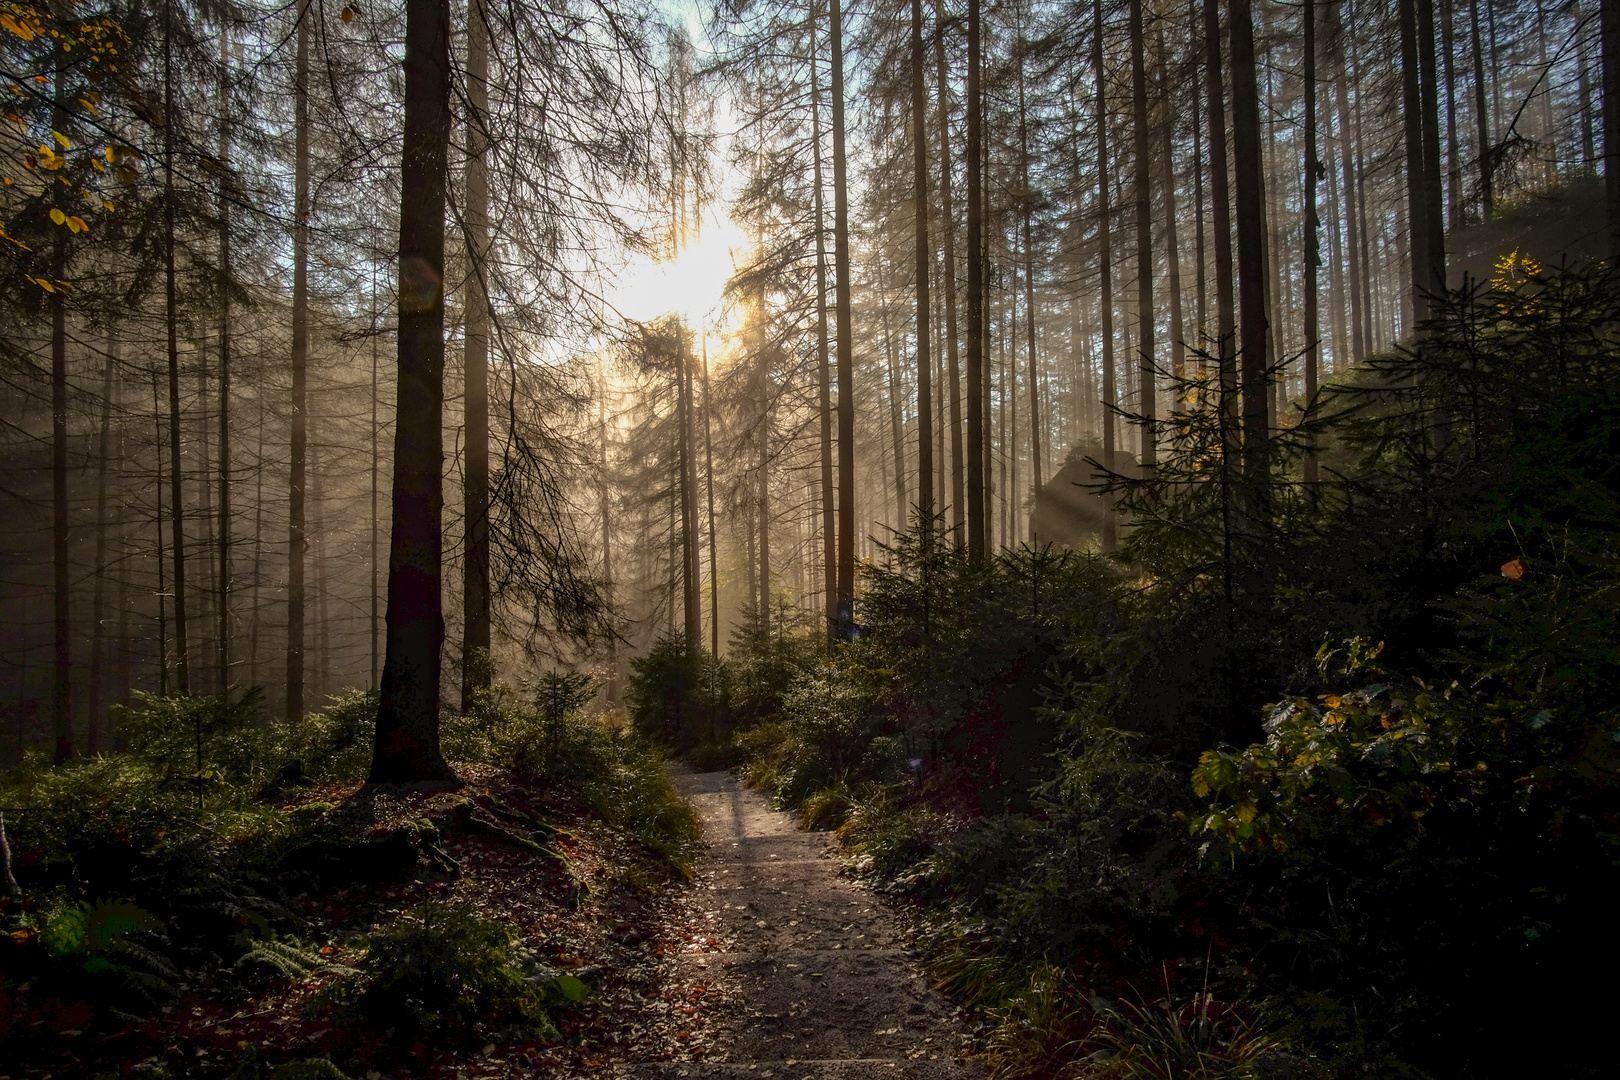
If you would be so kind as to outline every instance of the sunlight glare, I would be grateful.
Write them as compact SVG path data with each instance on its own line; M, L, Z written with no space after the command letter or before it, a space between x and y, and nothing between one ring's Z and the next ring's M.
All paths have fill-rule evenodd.
M643 323L671 313L679 314L693 330L703 325L712 331L723 316L723 290L735 269L733 251L741 247L744 237L733 221L711 213L697 237L689 241L677 258L659 261L646 257L635 258L621 279L612 301L620 314Z

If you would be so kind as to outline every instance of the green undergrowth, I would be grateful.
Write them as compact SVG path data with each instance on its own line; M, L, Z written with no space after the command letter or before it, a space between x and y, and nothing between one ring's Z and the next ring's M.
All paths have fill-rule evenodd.
M457 1030L543 1041L557 1036L555 1017L585 993L575 976L550 969L489 913L441 903L402 913L335 952L311 944L338 932L325 923L332 911L369 902L367 890L476 870L444 855L444 834L478 817L575 881L573 905L646 894L690 872L700 829L665 774L663 753L646 740L582 709L587 693L573 685L571 698L548 694L546 708L500 686L481 697L471 714L442 719L443 746L452 763L481 770L478 790L444 797L431 817L373 829L377 803L361 784L370 763L376 695L351 691L295 724L268 721L256 691L219 698L141 696L115 720L129 751L51 765L32 760L7 778L0 793L15 874L25 894L21 909L0 897L0 1046L47 1054L54 1033L68 1027L97 1036L134 1028L196 994L242 1002L287 983L321 983L321 1015L347 1018L365 1028L411 1029L441 1041ZM614 854L584 878L554 848L559 841L589 835Z
M1587 974L1620 963L1620 937L1608 903L1620 883L1620 560L1620 275L1599 266L1543 275L1515 264L1495 283L1438 300L1424 342L1338 374L1267 443L1265 458L1239 458L1217 382L1188 379L1189 407L1160 420L1165 447L1153 478L1110 482L1129 519L1117 557L1021 547L979 565L920 520L863 573L855 639L827 650L815 628L772 652L796 666L767 689L775 708L736 718L726 730L746 778L811 827L839 829L858 876L912 908L916 947L940 985L986 1020L981 1044L997 1077L1597 1077L1611 1069L1604 998L1586 992ZM1321 479L1303 483L1309 457Z

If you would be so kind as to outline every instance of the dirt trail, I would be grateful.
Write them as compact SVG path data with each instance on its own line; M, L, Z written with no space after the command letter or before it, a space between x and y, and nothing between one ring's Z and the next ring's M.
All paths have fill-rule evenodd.
M689 929L678 958L677 985L689 988L696 1043L701 1024L702 1059L617 1066L619 1076L663 1080L773 1077L786 1080L977 1080L983 1069L956 1056L963 1037L952 1008L900 948L900 924L870 894L840 877L829 834L797 832L790 818L727 773L680 773L674 779L702 817L708 846L684 914Z

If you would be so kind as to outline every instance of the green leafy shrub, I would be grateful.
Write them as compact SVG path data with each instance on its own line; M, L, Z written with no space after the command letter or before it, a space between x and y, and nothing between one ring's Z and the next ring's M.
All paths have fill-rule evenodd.
M407 1025L423 1032L464 1032L479 1022L493 1029L517 1023L535 1030L541 1037L556 1038L552 1011L584 999L586 987L575 978L524 965L511 930L478 916L471 908L430 902L402 915L370 938L368 949L356 964L358 974L327 989L321 1003L353 1013L381 1026Z

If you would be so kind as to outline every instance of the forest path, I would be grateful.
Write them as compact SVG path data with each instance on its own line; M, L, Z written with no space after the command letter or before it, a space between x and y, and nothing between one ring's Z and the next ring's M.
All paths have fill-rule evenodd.
M952 1007L901 948L899 923L869 892L840 877L830 834L798 832L790 815L773 810L765 797L745 787L728 772L697 773L677 767L671 777L702 818L707 845L682 913L687 932L676 956L676 982L693 1011L692 1041L704 1045L704 1058L618 1066L615 1072L637 1080L742 1080L747 1077L795 1080L977 1080L983 1069L956 1056L963 1037Z

